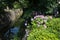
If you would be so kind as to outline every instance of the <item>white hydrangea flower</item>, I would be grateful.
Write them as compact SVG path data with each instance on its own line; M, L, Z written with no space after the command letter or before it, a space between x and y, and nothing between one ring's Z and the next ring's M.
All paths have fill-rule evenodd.
M44 23L44 26L43 24L44 28L48 28L47 27Z
M47 22L47 20L44 20L44 22Z
M47 22L48 18L46 15L43 20L45 22Z
M46 16L45 15L44 20L47 20L49 18Z
M60 0L58 3L60 4Z
M31 22L32 21L35 19L31 18Z
M40 24L36 25L39 27L40 27Z
M25 26L27 26L27 23L25 23Z

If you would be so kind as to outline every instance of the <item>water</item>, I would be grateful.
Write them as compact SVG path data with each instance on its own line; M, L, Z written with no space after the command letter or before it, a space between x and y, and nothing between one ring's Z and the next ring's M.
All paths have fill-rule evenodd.
M13 27L15 28L11 28L11 32L15 34L17 34L19 30L19 27Z
M14 40L15 37L19 31L19 27L13 27L15 28L10 28L10 33L9 30L6 32L5 36L6 40L12 40L10 39ZM22 39L22 40L26 40L27 37L29 33L29 30L27 29L25 29L25 33L26 32L23 38Z
M8 38L13 39L16 34L17 36L17 34L19 31L19 27L13 27L15 28L10 28L10 33L9 30L5 33L5 37ZM8 40L8 39L7 38L7 40Z

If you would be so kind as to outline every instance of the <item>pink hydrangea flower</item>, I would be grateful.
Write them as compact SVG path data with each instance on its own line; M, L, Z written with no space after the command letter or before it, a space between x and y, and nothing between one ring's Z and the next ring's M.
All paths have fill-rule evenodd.
M34 19L38 18L42 18L43 20L44 16L45 15L38 15L34 17Z

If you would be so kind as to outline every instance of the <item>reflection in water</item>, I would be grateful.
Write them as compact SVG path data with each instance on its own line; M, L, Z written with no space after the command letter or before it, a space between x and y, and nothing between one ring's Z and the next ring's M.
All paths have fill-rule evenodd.
M9 28L11 29L7 31L5 35L4 35L7 40L12 39L13 39L16 34L17 36L17 34L19 31L19 27L15 27L13 28Z

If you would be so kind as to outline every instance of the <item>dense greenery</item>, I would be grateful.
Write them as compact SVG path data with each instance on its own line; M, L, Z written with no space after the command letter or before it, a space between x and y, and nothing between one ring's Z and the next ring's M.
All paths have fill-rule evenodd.
M19 26L20 27L19 33L18 33L18 37L20 37L21 40L25 34L25 29L28 27L28 29L30 29L31 30L31 33L29 34L29 37L27 39L29 40L33 40L34 39L34 40L40 40L41 37L41 40L59 40L60 37L59 35L60 35L59 31L60 32L60 25L59 25L60 23L59 23L60 21L59 21L60 19L59 18L56 18L57 19L53 18L51 21L49 18L48 21L46 22L47 28L45 29L42 22L45 20L39 19L38 17L37 20L35 20L31 22L31 18L35 16L33 16L33 11L36 11L38 15L38 11L41 12L42 14L48 14L49 15L49 14L53 14L53 11L55 10L55 8L57 8L58 7L58 10L60 12L60 5L59 6L57 0L0 0L0 9L1 10L0 13L3 13L4 14L4 9L6 9L7 6L12 10L12 9L20 9L21 8L23 10L23 13L22 16L19 18L18 22L16 22L14 26ZM27 21L28 26L25 26L25 23ZM38 23L38 22L41 22L41 24ZM18 38L16 37L14 40ZM37 22L37 21L39 21ZM44 33L46 33L44 34ZM39 34L37 35L37 34ZM38 36L38 35L40 35ZM52 36L52 35L54 35ZM32 37L32 36L34 36ZM13 14L13 13L12 13ZM42 35L41 34L42 34ZM48 36L48 37L47 37ZM31 37L31 38L30 38ZM36 39L35 39L36 38Z
M28 38L26 39L29 40L59 40L55 34L48 31L44 29L40 30L41 29L35 29L33 30L32 30Z
M59 26L60 22L60 18L54 18L54 20L53 18L51 22L50 20L47 24L48 28L49 31L57 35L57 36L60 40L60 35L59 37L60 33L60 24Z
M1 0L0 3L0 8L3 7L1 8L6 8L6 6L9 6L11 8L21 8L19 7L26 8L31 8L35 10L39 10L43 12L43 11L46 12L44 11L48 12L51 12L53 9L54 8L57 6L57 1L55 0L8 0L10 1L6 0ZM50 10L51 11L49 11L49 10Z
M27 39L28 40L59 40L60 38L59 34L60 36L60 24L59 26L60 22L60 18L54 18L51 20L52 19L48 19L47 23L46 21L47 28L45 29L43 25L41 26L40 24L40 27L36 26L38 24L34 23L33 23L31 27L32 27L31 31ZM34 27L34 25L35 25L35 26Z

